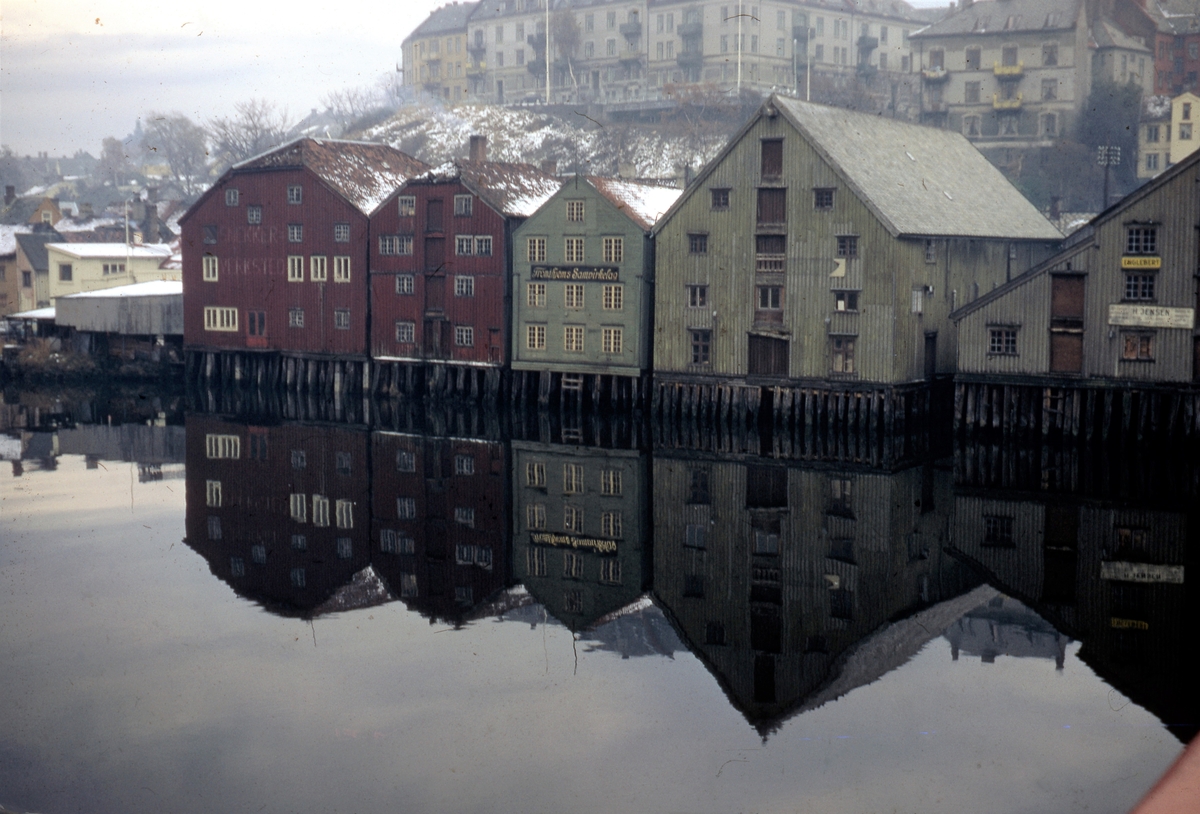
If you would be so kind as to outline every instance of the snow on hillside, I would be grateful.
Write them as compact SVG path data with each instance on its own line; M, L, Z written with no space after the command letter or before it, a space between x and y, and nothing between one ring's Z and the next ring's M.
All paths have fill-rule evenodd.
M536 164L548 160L557 161L559 174L576 171L588 174L653 179L681 177L684 165L697 170L716 155L737 126L735 122L691 128L677 124L657 125L601 124L578 112L572 118L534 108L464 104L452 106L408 106L386 121L369 128L356 137L385 142L432 165L467 156L469 136L479 134L488 136L488 158L497 161L522 161Z

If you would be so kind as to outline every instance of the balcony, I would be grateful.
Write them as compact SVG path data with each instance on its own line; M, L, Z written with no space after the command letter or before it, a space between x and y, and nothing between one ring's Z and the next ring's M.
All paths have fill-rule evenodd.
M699 51L683 51L677 55L677 63L680 67L687 68L699 68L703 63L704 55Z
M468 43L467 48L468 54L472 55L483 54L486 50L486 44L482 42L476 42L474 43Z
M856 69L857 76L869 81L875 77L878 73L878 68L864 61L857 64Z
M1023 97L1021 92L1010 98L1002 98L998 93L993 95L993 109L1000 111L1009 111L1020 110L1022 106Z
M1008 79L1020 78L1023 74L1024 70L1024 66L1023 62L1018 62L1013 65L1005 65L995 62L993 68L995 78Z
M436 54L431 54L424 59L427 64L441 64L442 58L439 53L434 53Z
M869 52L879 47L879 40L877 37L865 36L859 36L857 43L859 51L865 51Z
M677 28L677 32L681 38L692 38L701 37L703 30L703 26L701 22L687 22L680 24Z
M756 257L756 272L761 273L782 273L786 271L786 254L758 254Z
M466 68L466 75L471 78L478 77L485 75L487 71L486 61L481 60L474 62L468 62Z
M949 72L943 67L940 66L926 69L921 72L923 78L925 82L932 83L943 82L947 80L949 76Z
M618 60L623 63L634 63L641 62L644 55L639 49L624 49L618 53Z
M621 35L629 39L635 39L640 36L642 29L641 23L635 20L621 24L618 29Z
M941 114L948 112L948 107L946 102L939 100L928 100L923 103L922 110L923 113Z
M537 51L544 51L546 44L546 36L544 32L526 36L527 44L534 47Z

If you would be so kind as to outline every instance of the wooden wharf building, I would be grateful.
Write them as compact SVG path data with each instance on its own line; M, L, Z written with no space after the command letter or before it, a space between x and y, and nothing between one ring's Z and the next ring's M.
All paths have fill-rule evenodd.
M846 426L892 434L898 422L928 413L932 380L954 373L957 350L949 312L1051 255L1063 237L962 135L773 95L708 166L655 227L656 279L652 413L663 421L709 414L725 420L769 410L776 420L829 432Z
M682 193L676 188L615 179L575 175L516 230L511 299L513 303L512 367L514 372L513 398L522 405L536 395L538 405L548 405L552 395L575 396L579 406L585 393L594 406L627 407L640 404L650 381L654 266L652 226Z
M960 341L954 405L955 425L969 432L987 429L1007 435L1036 433L1107 439L1111 435L1177 433L1195 435L1200 428L1200 342L1195 325L1197 290L1200 154L1194 154L1094 218L1059 253L953 313Z
M500 395L508 368L512 309L510 300L514 230L560 188L557 178L529 164L487 161L485 136L472 136L469 161L447 163L397 188L371 215L371 356L376 361L377 389L392 393L443 395L494 400Z
M370 312L367 280L370 214L385 197L428 166L384 144L300 138L233 166L181 217L184 297L184 340L190 380L206 382L251 382L264 386L298 389L327 396L361 388L368 370Z

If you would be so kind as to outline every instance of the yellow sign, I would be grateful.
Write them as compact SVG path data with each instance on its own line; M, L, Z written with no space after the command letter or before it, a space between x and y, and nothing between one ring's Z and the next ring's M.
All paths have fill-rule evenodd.
M1161 257L1155 256L1123 256L1121 262L1122 269L1160 269L1162 264Z
M1112 304L1109 308L1109 324L1115 326L1192 329L1194 324L1194 309L1146 305Z
M1111 617L1110 624L1113 629L1124 629L1147 630L1150 628L1147 622L1140 620L1125 619L1116 617Z
M530 534L530 542L533 544L559 547L584 548L594 549L598 553L607 554L617 553L617 542L612 540L584 537L579 537L549 532L535 532Z

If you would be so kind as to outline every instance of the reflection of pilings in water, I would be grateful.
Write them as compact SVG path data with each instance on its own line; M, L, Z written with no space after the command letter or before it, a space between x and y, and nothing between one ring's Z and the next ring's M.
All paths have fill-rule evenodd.
M509 394L510 407L515 410L522 410L534 404L544 409L570 408L582 411L590 410L608 412L636 412L646 408L649 377L549 371L519 371L511 372L512 385Z
M1108 441L1122 438L1142 441L1150 437L1189 438L1200 436L1200 391L1182 387L1128 386L1082 386L1072 383L1040 384L961 380L955 383L952 411L955 433L969 437L988 436L1017 439L1052 438Z

